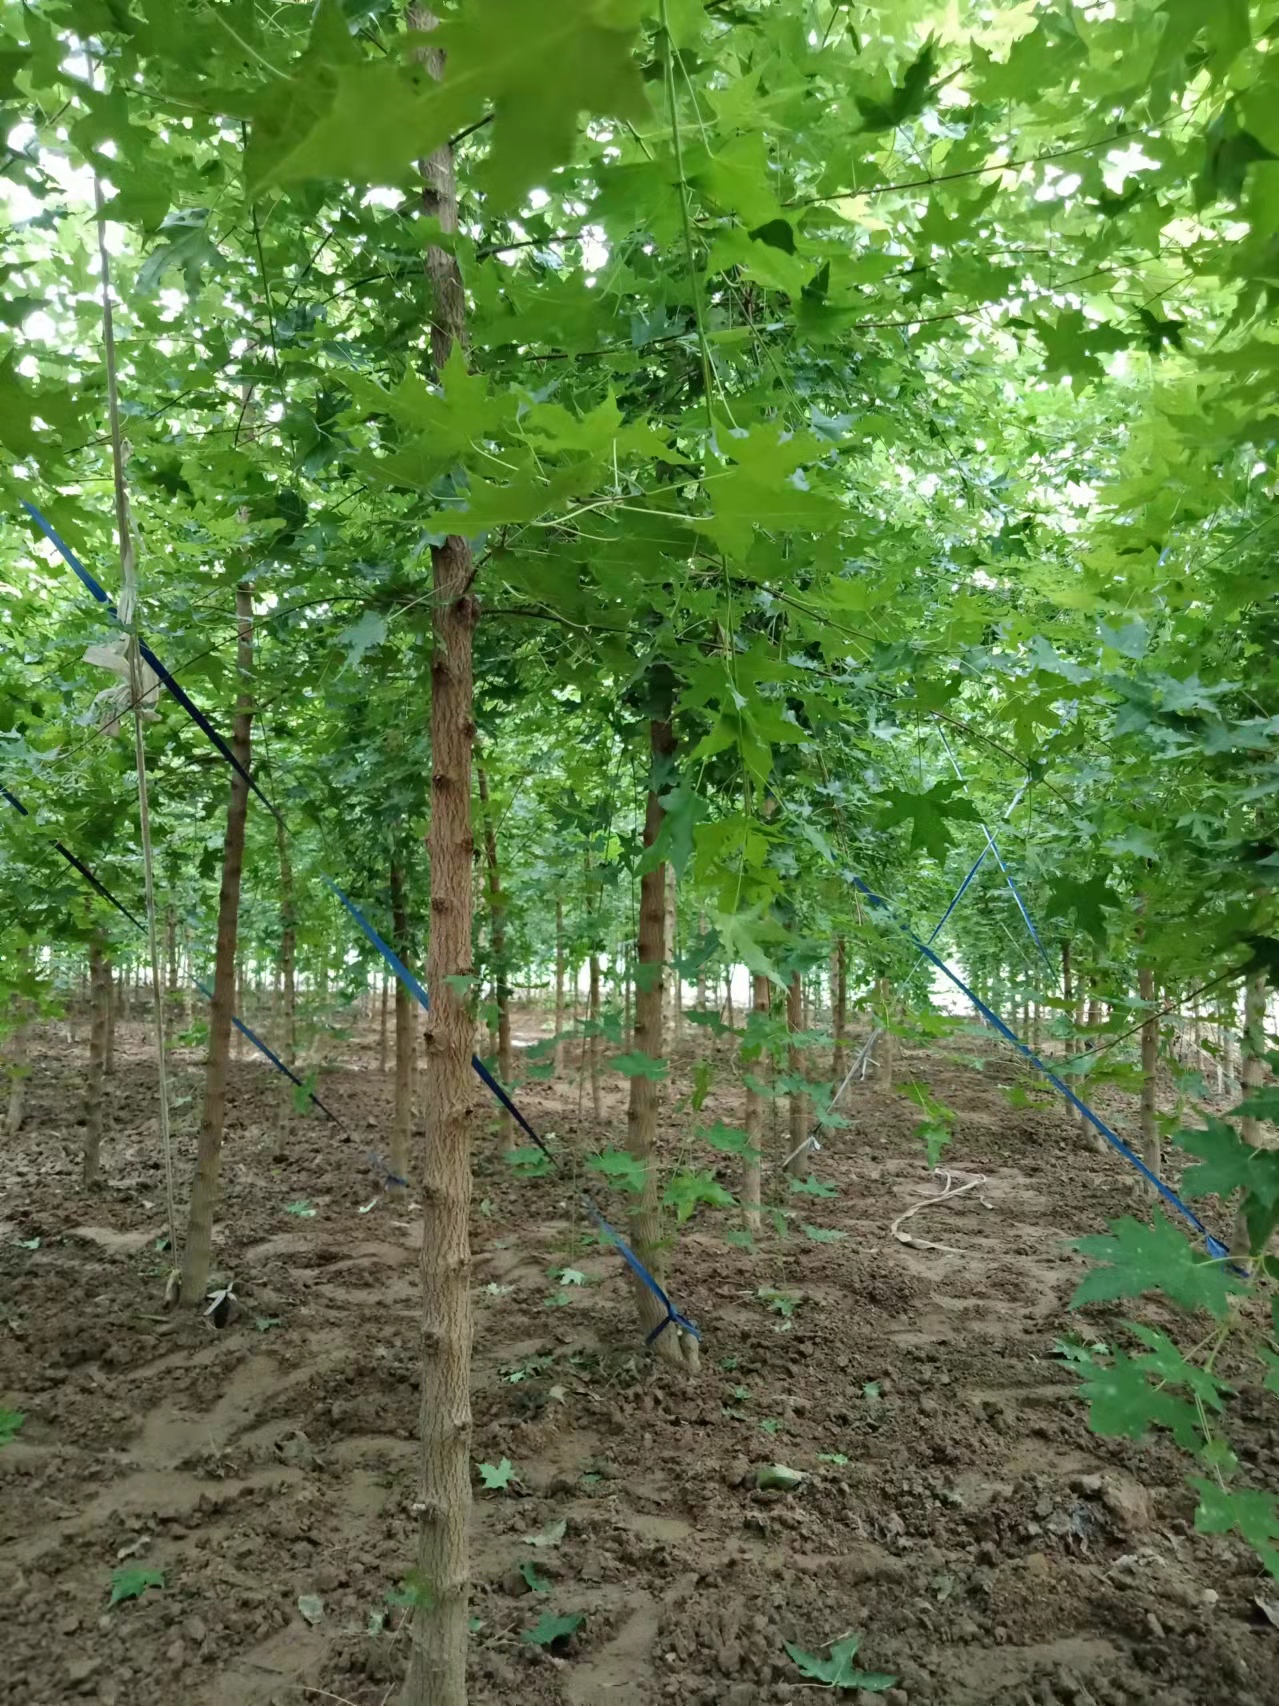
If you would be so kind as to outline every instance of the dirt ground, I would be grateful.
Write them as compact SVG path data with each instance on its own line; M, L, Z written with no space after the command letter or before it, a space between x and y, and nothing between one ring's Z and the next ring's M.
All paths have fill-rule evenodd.
M687 1381L656 1365L638 1343L624 1265L588 1238L569 1177L519 1179L497 1158L489 1107L476 1099L474 1459L515 1468L506 1490L476 1491L473 1701L552 1706L801 1702L817 1697L786 1653L862 1632L861 1665L896 1676L895 1706L1195 1706L1279 1703L1279 1635L1254 1602L1278 1597L1241 1544L1194 1534L1182 1463L1172 1446L1096 1439L1053 1344L1070 1330L1119 1342L1122 1310L1066 1311L1082 1265L1067 1242L1135 1206L1125 1167L1090 1151L1050 1101L1014 1110L1004 1089L1020 1076L1006 1056L968 1040L903 1062L961 1115L950 1160L986 1185L907 1224L948 1249L908 1248L889 1237L892 1220L932 1189L905 1099L866 1084L814 1169L839 1194L786 1196L797 1213L789 1238L765 1237L754 1253L723 1242L731 1218L703 1208L679 1239L670 1291L703 1330L702 1374ZM0 1452L0 1702L29 1706L87 1699L105 1706L381 1706L394 1700L407 1653L406 1612L389 1598L414 1564L417 1217L379 1189L366 1151L384 1146L390 1093L371 1044L348 1043L320 1092L354 1134L290 1113L266 1064L234 1065L216 1260L240 1301L228 1324L164 1311L163 1189L152 1082L140 1030L126 1033L111 1096L101 1193L80 1189L76 1121L84 1047L52 1025L37 1043L27 1125L7 1154L0 1197L0 1402L27 1414L20 1436ZM520 1100L564 1150L596 1139L573 1082L528 1085ZM1243 1391L1235 1440L1255 1485L1279 1481L1275 1402ZM198 1057L178 1055L180 1205L185 1203L201 1094ZM135 1566L163 1572L164 1586L109 1607L111 1572ZM585 1620L546 1649L523 1639L547 1611ZM776 1461L804 1473L793 1492L757 1490L756 1467ZM614 1078L606 1111L613 1144L624 1141L623 1081ZM735 1118L733 1094L715 1088L702 1119ZM815 1241L802 1224L845 1236Z

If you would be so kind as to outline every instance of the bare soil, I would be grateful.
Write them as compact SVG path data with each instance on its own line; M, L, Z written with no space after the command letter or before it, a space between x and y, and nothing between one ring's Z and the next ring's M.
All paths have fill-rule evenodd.
M657 1365L638 1343L624 1264L588 1237L571 1176L518 1179L496 1156L489 1107L476 1099L475 1462L515 1466L508 1489L476 1492L473 1701L544 1706L752 1705L819 1698L785 1652L788 1641L816 1653L853 1629L865 1635L859 1663L897 1676L894 1706L1199 1706L1279 1703L1279 1635L1255 1602L1276 1597L1242 1545L1194 1533L1183 1462L1170 1444L1098 1440L1053 1345L1071 1330L1120 1343L1122 1310L1067 1311L1083 1263L1068 1244L1137 1202L1121 1161L1092 1153L1051 1101L1014 1110L1004 1090L1020 1076L1007 1057L966 1041L981 1070L939 1049L907 1052L899 1067L960 1111L952 1164L988 1176L984 1187L912 1218L905 1229L948 1249L906 1247L888 1235L893 1219L933 1189L904 1096L864 1084L814 1169L837 1196L781 1195L798 1212L785 1240L769 1232L753 1253L724 1243L730 1216L702 1209L680 1236L669 1289L703 1330L702 1373L688 1381ZM142 1031L125 1031L107 1114L102 1192L80 1189L77 1126L84 1048L57 1025L37 1040L26 1127L7 1153L0 1207L0 1401L28 1418L0 1459L0 1701L18 1706L300 1706L301 1701L394 1702L407 1654L406 1610L387 1601L415 1557L416 1213L380 1188L366 1151L383 1147L391 1093L369 1044L347 1043L320 1091L352 1133L294 1113L265 1063L235 1064L215 1260L240 1301L226 1324L165 1310L164 1185ZM519 1100L565 1152L596 1141L586 1099L571 1082L527 1084ZM1243 1390L1235 1439L1256 1485L1279 1480L1274 1401ZM180 1206L193 1162L201 1063L178 1056ZM134 1565L164 1572L164 1586L110 1608L111 1572ZM522 1639L545 1612L585 1615L579 1630L545 1650ZM759 1492L756 1468L777 1461L805 1473L794 1492ZM611 1142L624 1140L623 1081L613 1078L605 1108ZM715 1087L702 1118L735 1118L735 1093ZM671 1109L671 1153L686 1141L689 1115ZM845 1235L816 1242L802 1225Z

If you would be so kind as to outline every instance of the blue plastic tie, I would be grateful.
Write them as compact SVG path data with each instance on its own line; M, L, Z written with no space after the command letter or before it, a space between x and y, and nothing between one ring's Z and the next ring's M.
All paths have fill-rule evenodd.
M345 1132L346 1128L343 1123L295 1073L241 1020L233 1014L231 1023L263 1055L298 1088L306 1090L311 1101L336 1125ZM209 1002L213 1002L213 990L196 978L195 985Z
M138 645L141 655L175 700L202 731L223 757L245 781L275 818L280 815L237 757L223 737L147 645L139 638ZM101 585L82 564L38 508L26 500L21 500L23 507L44 533L95 599L106 607L113 618L119 621L117 608Z
M396 953L383 939L362 912L331 879L324 877L325 883L346 909L369 941L382 956L384 960L425 1011L429 1011L429 997L424 987ZM555 1157L547 1145L518 1108L510 1096L477 1055L472 1054L471 1064L476 1074L537 1147L554 1165Z
M1034 1066L1146 1180L1202 1237L1213 1260L1229 1259L1228 1247L1211 1234L1204 1223L1079 1096L1032 1051L1011 1029L959 976L955 971L905 924L896 918L891 904L872 890L856 873L850 871L845 874L871 905L888 913L898 928L915 946L972 1004L983 1017Z
M55 840L51 844L59 853L95 891L141 931L145 928L142 924L95 875L89 868L60 841ZM9 789L0 784L0 793L21 816L27 817L31 815L28 809Z
M690 1320L675 1309L665 1291L632 1250L602 1216L589 1197L584 1194L582 1200L591 1219L613 1244L626 1263L661 1303L666 1312L665 1318L645 1339L650 1346L671 1323L700 1340L698 1329ZM424 1009L429 1012L429 997L420 982L379 934L362 912L330 878L323 880L355 921L365 936ZM477 1056L472 1055L472 1066L476 1073L553 1165L558 1165L557 1159L518 1108L509 1095Z
M609 1239L627 1264L662 1305L666 1313L665 1318L646 1337L645 1345L652 1345L672 1323L700 1342L700 1332L692 1321L675 1309L665 1291L621 1236L602 1216L589 1197L583 1194L583 1202L590 1217L600 1231Z

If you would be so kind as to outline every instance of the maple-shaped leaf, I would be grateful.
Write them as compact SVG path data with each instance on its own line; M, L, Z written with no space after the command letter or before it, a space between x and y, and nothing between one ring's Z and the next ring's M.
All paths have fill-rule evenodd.
M883 1693L896 1686L897 1677L882 1673L864 1672L855 1665L854 1660L862 1641L862 1635L851 1634L829 1647L829 1657L824 1659L792 1643L785 1643L785 1650L804 1676L833 1689L845 1689L869 1693Z
M1279 1123L1279 1085L1265 1085L1250 1091L1245 1100L1228 1112L1229 1118L1248 1117L1273 1123Z
M444 55L444 75L438 82L422 63L401 64L392 57L369 58L352 43L339 0L320 0L311 41L291 76L270 81L257 99L247 164L251 189L321 177L359 183L394 184L452 136L487 116L493 117L492 150L475 175L496 205L511 206L573 155L580 113L587 112L644 123L650 111L639 65L634 55L643 0L559 0L550 10L519 0L470 0L462 15L404 41L410 52L437 49Z
M627 1151L611 1149L588 1158L587 1165L611 1180L620 1188L637 1193L643 1189L647 1177L645 1163Z
M923 111L927 103L936 66L937 55L935 38L930 37L913 63L907 68L899 85L895 85L885 100L856 94L854 98L862 117L864 131L876 132L894 129Z
M1118 905L1118 900L1102 875L1082 880L1060 874L1051 880L1049 886L1051 911L1056 915L1070 920L1096 940L1105 941L1108 927L1104 907Z
M692 1217L698 1206L704 1203L714 1207L732 1207L734 1202L733 1195L708 1174L682 1170L674 1174L668 1182L663 1197L664 1205L675 1208L677 1223L682 1224Z
M1256 1552L1269 1573L1279 1579L1279 1498L1274 1493L1247 1490L1230 1492L1214 1481L1195 1477L1192 1482L1201 1497L1195 1515L1195 1529L1201 1533L1216 1534L1237 1531Z
M638 1050L633 1050L627 1053L614 1056L609 1063L613 1069L631 1078L641 1077L654 1082L664 1080L668 1075L668 1068L665 1061Z
M1236 1190L1246 1190L1262 1208L1268 1208L1279 1202L1279 1152L1263 1150L1246 1143L1235 1128L1224 1120L1206 1115L1208 1123L1204 1129L1178 1131L1175 1140L1179 1146L1200 1159L1200 1164L1186 1169L1182 1185L1183 1195L1192 1199L1214 1194L1225 1200Z
M1099 1436L1141 1439L1154 1425L1168 1428L1182 1447L1195 1452L1204 1444L1197 1411L1192 1404L1153 1384L1144 1367L1119 1351L1109 1365L1093 1363L1080 1391L1090 1404L1089 1425Z
M564 1645L585 1622L585 1614L571 1614L560 1616L545 1612L532 1628L523 1632L521 1638L524 1642L548 1649Z
M877 827L884 828L910 820L912 827L910 846L912 851L923 849L941 863L955 842L947 821L980 822L980 814L971 801L963 796L964 784L957 779L938 781L922 792L912 792L895 787L884 789Z
M1077 1241L1073 1248L1103 1265L1092 1269L1082 1280L1069 1305L1075 1309L1089 1303L1136 1297L1158 1290L1189 1310L1204 1308L1219 1317L1227 1312L1230 1296L1244 1288L1223 1264L1200 1255L1158 1207L1153 1210L1150 1226L1126 1216L1112 1223L1110 1234L1085 1237Z
M737 1155L750 1159L758 1159L759 1153L746 1132L738 1128L730 1127L718 1120L713 1126L697 1134L719 1152Z
M515 1471L509 1458L503 1456L498 1464L480 1463L478 1469L484 1489L489 1490L504 1490L509 1486L515 1475Z

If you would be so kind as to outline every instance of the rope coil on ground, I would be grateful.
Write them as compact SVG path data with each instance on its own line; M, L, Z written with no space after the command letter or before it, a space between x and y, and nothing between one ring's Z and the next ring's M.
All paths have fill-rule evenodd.
M988 1176L939 1167L933 1170L933 1176L940 1181L940 1189L936 1194L926 1197L905 1211L894 1220L890 1228L890 1234L898 1243L922 1250L931 1250L958 1256L965 1253L955 1247L919 1238L901 1230L902 1223L925 1209L936 1207L967 1193L977 1191L988 1182ZM984 1197L978 1197L985 1208L994 1206Z

